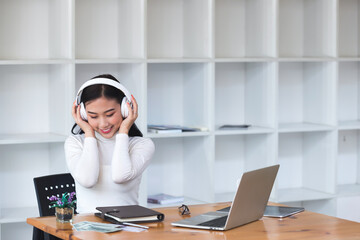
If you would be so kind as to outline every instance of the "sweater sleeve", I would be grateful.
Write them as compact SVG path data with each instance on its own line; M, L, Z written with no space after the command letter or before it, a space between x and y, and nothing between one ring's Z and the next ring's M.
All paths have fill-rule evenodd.
M118 134L116 137L116 141L112 161L112 178L115 183L123 183L133 179L141 175L146 168L149 164L152 157L154 153L155 148L154 144L151 139L147 138L139 137L134 137L132 141L129 140L129 136L125 134Z
M98 149L97 142L95 138L89 137L85 138L83 143L78 139L71 135L66 141L64 146L65 150L65 154L67 166L71 174L78 183L84 187L88 188L92 187L97 183L99 175L99 171L100 167Z

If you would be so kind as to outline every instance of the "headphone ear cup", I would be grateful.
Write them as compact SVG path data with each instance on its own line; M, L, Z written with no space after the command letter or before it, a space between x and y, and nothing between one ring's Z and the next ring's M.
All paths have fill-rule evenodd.
M127 103L128 102L127 97L124 97L121 104L121 113L123 118L124 118L128 117L129 113Z
M80 104L80 115L83 120L87 121L88 120L84 104L82 101Z

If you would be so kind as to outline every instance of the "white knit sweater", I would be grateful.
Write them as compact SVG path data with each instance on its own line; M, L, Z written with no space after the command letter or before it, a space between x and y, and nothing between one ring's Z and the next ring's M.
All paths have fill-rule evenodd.
M141 178L143 172L149 164L155 149L152 139L140 137L130 137L125 134L116 134L110 139L106 139L95 131L95 138L91 137L84 138L84 134L80 135L72 135L68 137L65 143L65 153L67 165L69 170L76 182L77 212L82 213L95 212L97 206L109 206L138 204L138 195Z

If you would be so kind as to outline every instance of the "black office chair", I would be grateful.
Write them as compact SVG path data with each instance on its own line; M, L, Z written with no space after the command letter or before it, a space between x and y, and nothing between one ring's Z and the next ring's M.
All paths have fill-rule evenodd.
M60 197L62 196L62 194L67 192L70 193L75 191L75 183L73 178L70 173L66 173L62 174L58 174L39 177L34 178L34 183L37 200L38 204L39 214L41 216L55 216L55 208L50 208L50 202L49 198L53 195ZM44 232L34 227L33 232L33 240L56 240L60 238L58 238ZM76 212L76 204L75 206L75 214ZM76 194L74 198L76 200Z

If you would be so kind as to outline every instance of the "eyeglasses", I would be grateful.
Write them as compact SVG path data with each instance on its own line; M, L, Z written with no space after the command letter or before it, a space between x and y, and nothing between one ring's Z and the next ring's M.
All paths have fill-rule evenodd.
M183 204L182 206L178 207L178 209L182 216L183 215L189 215L191 214L189 209L187 205Z

